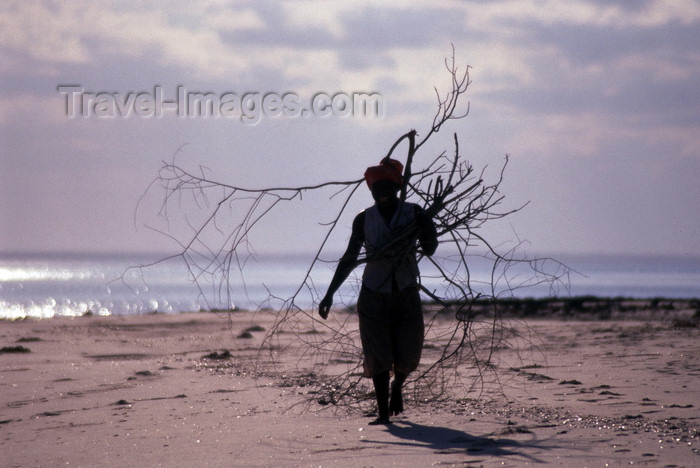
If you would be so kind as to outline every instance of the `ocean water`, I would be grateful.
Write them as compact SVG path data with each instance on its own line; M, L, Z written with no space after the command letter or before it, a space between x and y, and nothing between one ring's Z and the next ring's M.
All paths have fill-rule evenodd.
M102 315L121 314L174 313L218 309L254 310L259 307L279 308L292 296L299 307L310 307L324 294L333 274L334 261L319 262L310 271L312 255L263 256L247 259L241 270L238 265L216 271L209 265L206 272L189 270L180 257L150 265L155 261L164 258L132 255L52 255L0 254L0 319L13 319L31 317L78 316L87 313ZM602 297L665 298L700 298L700 257L598 256L555 256L557 260L573 270L557 285L539 281L532 271L521 267L496 270L495 289L491 289L492 264L477 256L469 259L472 287L489 295L527 297L596 295ZM422 261L423 284L444 298L453 293L431 264ZM336 296L336 303L353 303L360 280L355 276L350 278ZM552 260L537 265L550 272L562 272L560 265ZM304 283L308 271L310 279Z

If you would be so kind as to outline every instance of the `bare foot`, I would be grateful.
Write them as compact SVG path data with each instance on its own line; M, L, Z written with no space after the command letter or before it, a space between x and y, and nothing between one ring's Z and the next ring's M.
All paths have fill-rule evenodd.
M379 417L378 417L374 420L368 423L370 425L387 425L391 424L391 422L388 416L381 416Z

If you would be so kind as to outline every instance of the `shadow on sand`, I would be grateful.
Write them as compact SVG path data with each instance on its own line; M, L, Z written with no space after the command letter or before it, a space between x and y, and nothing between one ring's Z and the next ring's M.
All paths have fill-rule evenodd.
M550 441L536 439L533 433L531 440L516 440L505 438L501 438L497 435L489 436L475 436L462 431L440 426L427 426L407 421L396 420L395 422L385 427L387 431L399 440L395 442L365 440L366 442L415 447L428 448L440 454L463 454L478 457L507 457L518 458L533 463L545 463L535 456L531 453L559 448Z

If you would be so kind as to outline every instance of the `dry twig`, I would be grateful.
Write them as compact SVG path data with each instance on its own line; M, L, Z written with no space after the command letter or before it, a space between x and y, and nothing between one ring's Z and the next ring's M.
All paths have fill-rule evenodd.
M554 288L566 284L568 269L552 259L518 257L519 245L503 253L480 233L481 228L524 208L502 209L504 197L500 190L508 162L507 156L495 182L486 182L485 168L479 171L462 159L457 133L452 136L454 151L449 155L443 153L428 159L418 153L427 141L439 133L446 122L468 116L469 104L462 101L470 85L469 66L462 70L456 66L454 52L444 65L451 78L451 88L443 96L436 90L438 107L430 128L421 139L414 129L401 136L386 154L387 159L406 141L407 145L404 179L400 198L420 204L435 220L441 246L435 258L423 258L416 246L416 233L408 229L375 255L391 256L415 254L439 273L442 287L436 291L421 287L433 304L426 309L426 347L424 363L411 379L414 398L422 400L441 399L458 392L463 395L503 389L507 373L501 361L523 358L516 353L531 338L511 326L497 308L497 299L526 287L545 283ZM159 214L167 223L173 210L192 209L186 215L189 235L176 238L165 229L159 231L174 239L181 248L176 256L184 261L193 280L199 286L203 297L230 309L238 292L232 289L231 275L237 273L243 280L256 225L286 203L301 198L304 193L330 188L336 190L335 197L343 197L336 215L325 225L326 233L297 289L290 297L277 298L282 304L276 312L275 326L268 330L264 346L274 357L282 354L280 335L293 334L292 346L301 347L302 357L298 363L299 373L316 386L308 401L327 405L352 407L367 400L370 390L360 376L362 355L355 318L351 313L335 313L334 321L320 322L309 309L296 305L302 291L317 301L321 296L313 281L313 269L362 180L334 181L316 185L251 189L214 180L203 167L196 172L186 170L174 161L164 164L153 185L165 192ZM491 277L487 285L476 285L471 270L472 253L478 246L485 251L480 258L491 263ZM372 259L361 254L358 265ZM414 169L420 159L420 170Z

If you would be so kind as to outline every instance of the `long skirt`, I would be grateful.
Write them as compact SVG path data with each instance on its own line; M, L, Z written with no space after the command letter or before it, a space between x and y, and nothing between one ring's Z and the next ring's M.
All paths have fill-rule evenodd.
M357 305L360 333L364 357L364 377L372 377L391 370L407 375L416 369L420 361L424 337L424 324L420 297L417 289L413 288L387 293L379 293L362 287Z

